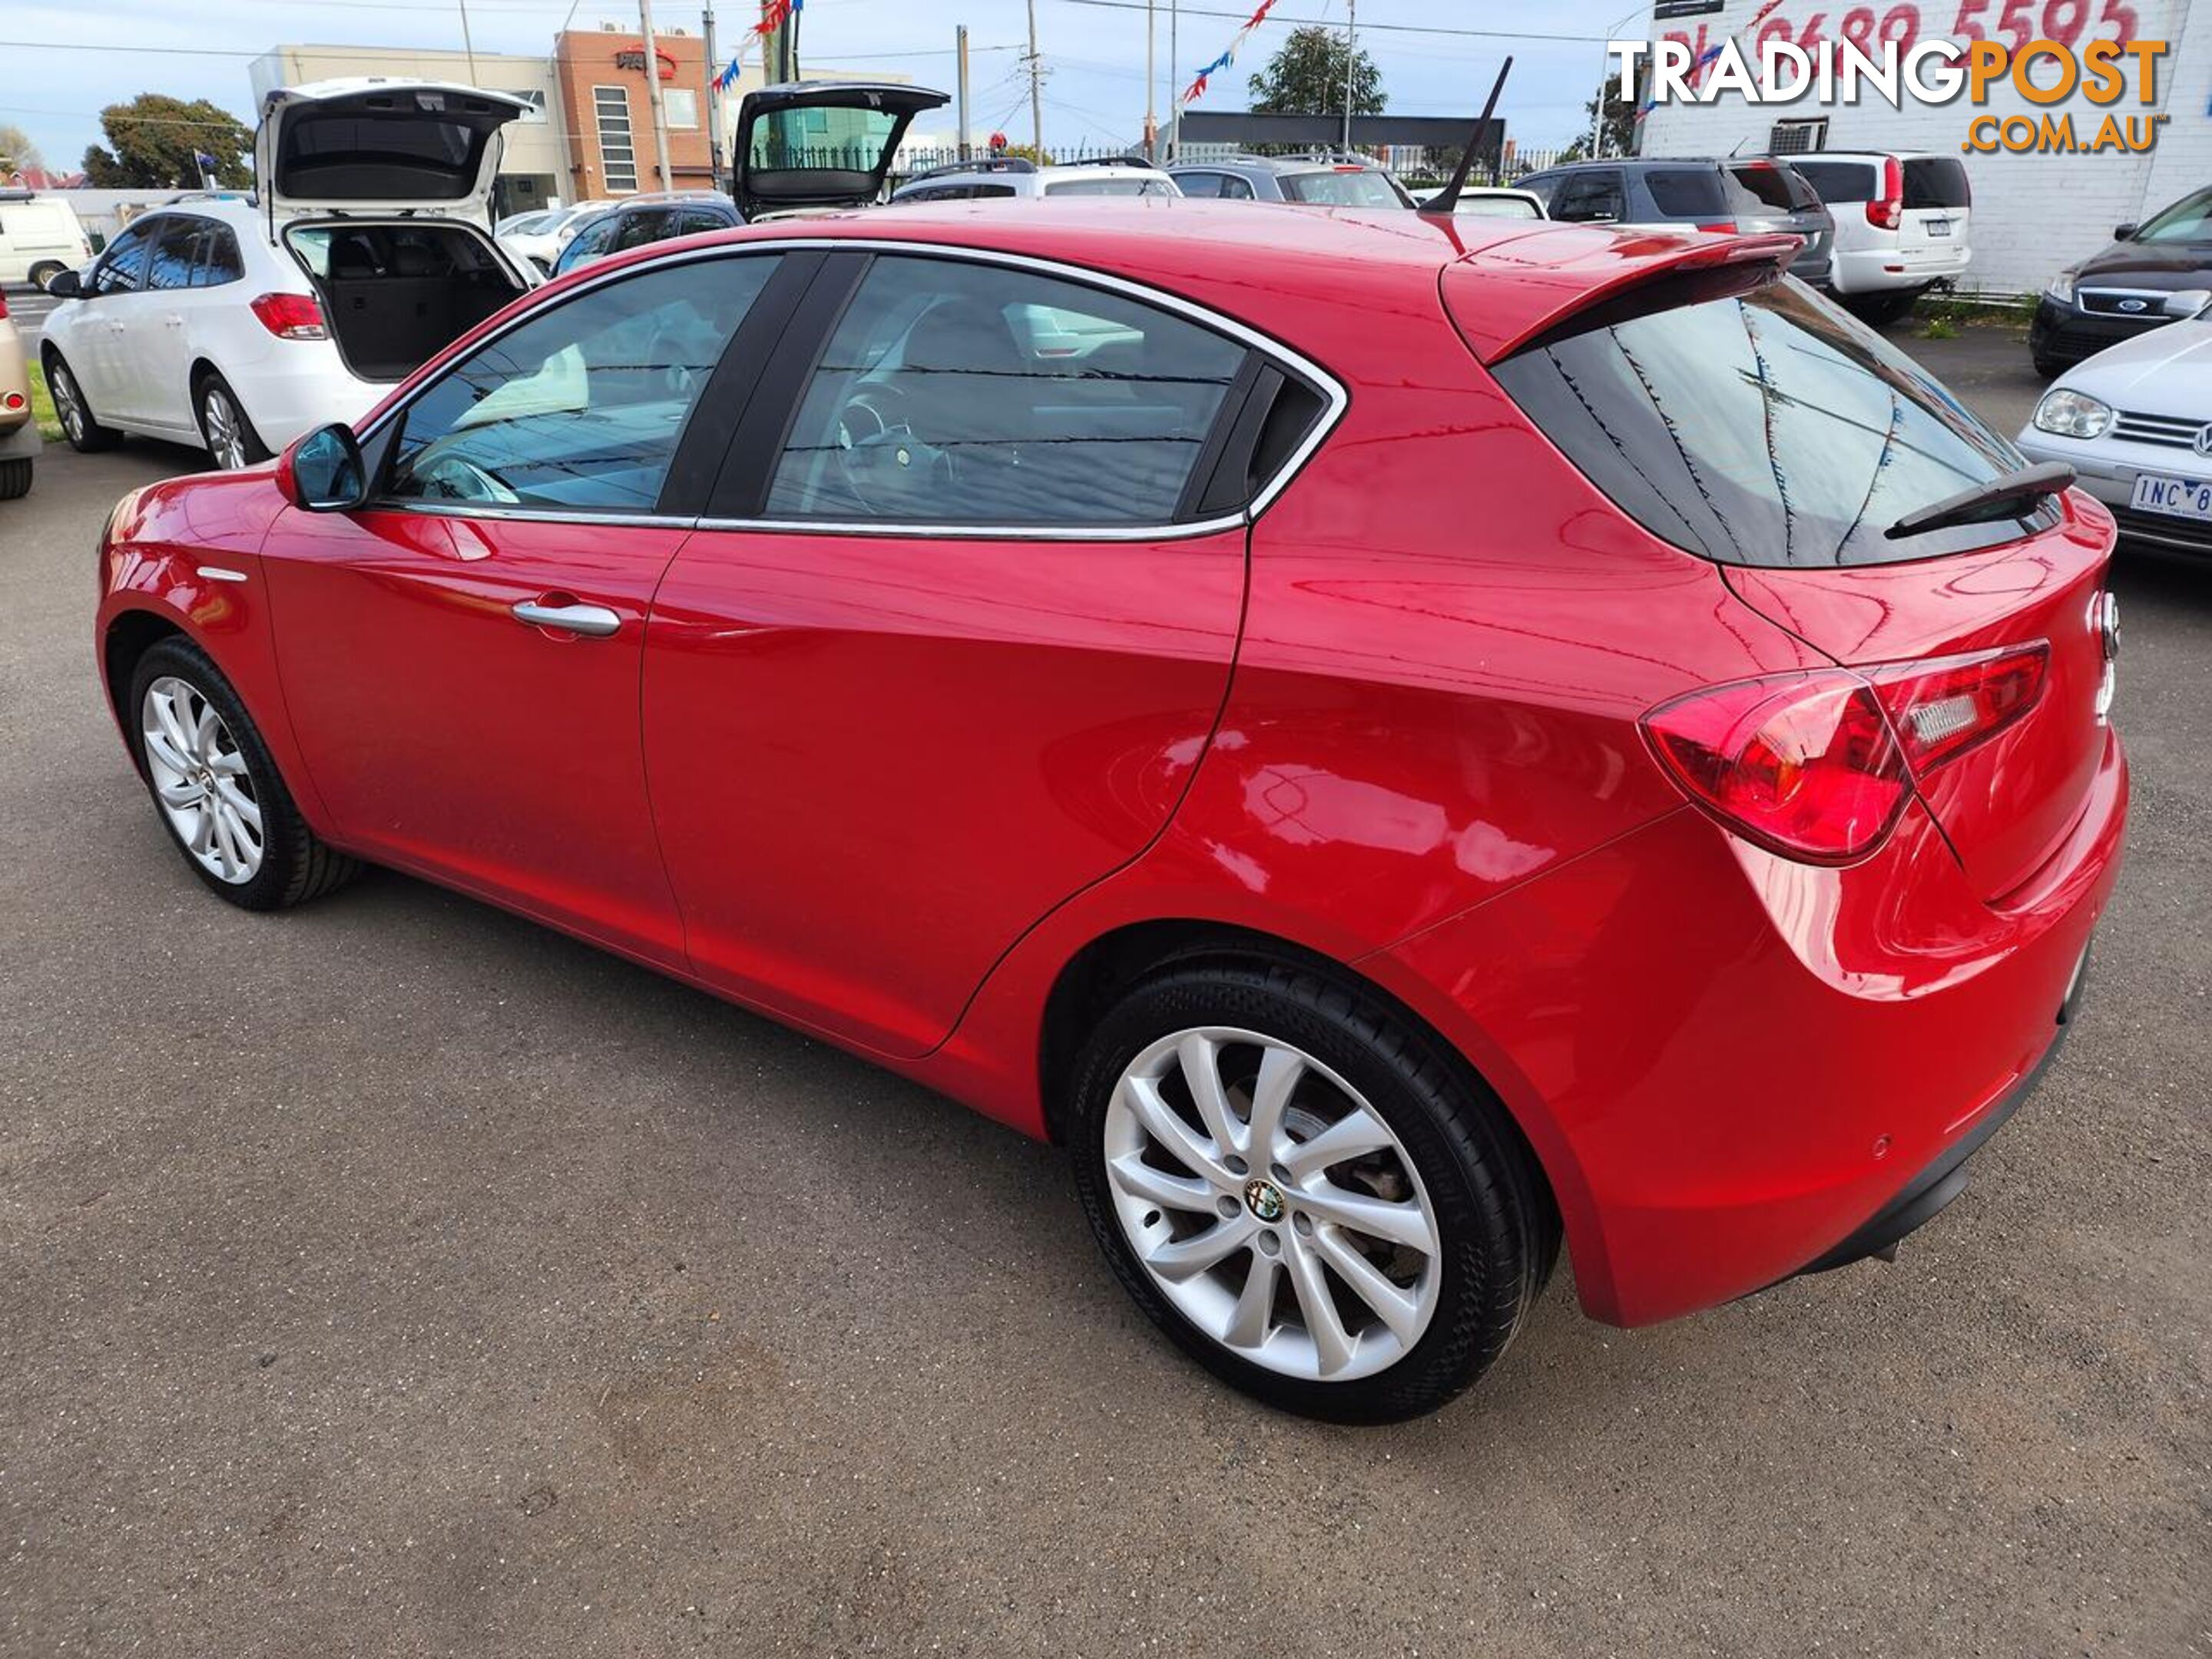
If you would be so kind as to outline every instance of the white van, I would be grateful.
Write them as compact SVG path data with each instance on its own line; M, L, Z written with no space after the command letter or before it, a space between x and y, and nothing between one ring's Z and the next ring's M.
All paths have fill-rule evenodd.
M89 242L72 206L65 201L25 192L0 192L0 284L29 283L42 288L52 276L88 264L93 257Z
M1901 317L1921 292L1937 281L1957 282L1971 266L1972 192L1965 169L1955 157L1929 154L1822 151L1788 155L1789 163L1812 185L1835 218L1835 236L1828 282L1833 292L1861 314L1878 322Z

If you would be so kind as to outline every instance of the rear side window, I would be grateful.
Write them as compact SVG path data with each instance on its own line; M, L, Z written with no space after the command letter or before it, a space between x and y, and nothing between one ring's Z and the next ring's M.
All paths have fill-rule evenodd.
M193 287L219 286L244 278L244 261L234 232L227 225L210 222L204 227L199 265L194 275Z
M1650 170L1644 177L1658 211L1665 217L1693 220L1711 220L1729 216L1718 174L1710 167L1702 169L1662 168Z
M1823 201L1831 204L1864 203L1874 198L1880 182L1881 170L1878 165L1863 161L1828 161L1807 160L1792 162L1800 174L1808 181Z
M1565 175L1550 204L1551 217L1560 221L1589 222L1620 221L1625 215L1623 176L1618 170L1604 169Z
M812 377L770 486L767 514L773 519L963 526L1155 526L1172 523L1202 448L1246 356L1243 344L1137 300L1031 272L939 259L885 255L872 264Z
M1689 551L1728 565L1821 568L1918 559L2016 538L2025 525L2048 522L2048 511L1888 541L1882 532L1900 517L2023 465L2019 452L1967 412L1910 359L1873 333L1819 302L1798 283L1741 275L1727 281L1756 284L1731 293L1721 279L1674 289L1685 302L1655 309L1626 301L1493 367L1495 377L1530 418L1589 479L1646 529Z
M1971 191L1964 166L1954 158L1931 156L1909 159L1903 163L1903 206L1907 209L1962 209L1971 206Z
M440 374L403 412L386 495L400 500L495 509L648 513L653 509L692 405L777 262L771 257L752 257L641 269L531 316Z

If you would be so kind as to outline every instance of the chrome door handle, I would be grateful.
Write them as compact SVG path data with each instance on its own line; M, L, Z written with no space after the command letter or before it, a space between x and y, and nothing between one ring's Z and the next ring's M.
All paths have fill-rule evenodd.
M620 625L620 617L611 608L585 604L549 605L524 600L510 607L514 618L526 625L559 629L586 636L604 637L616 634Z

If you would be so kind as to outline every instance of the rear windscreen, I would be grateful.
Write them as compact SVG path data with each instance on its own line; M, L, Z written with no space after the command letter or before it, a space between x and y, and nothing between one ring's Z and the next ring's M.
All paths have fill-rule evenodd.
M1729 176L1735 185L1767 210L1788 213L1819 209L1821 200L1810 184L1791 168L1767 163L1752 163L1729 167Z
M1873 200L1880 180L1880 167L1863 161L1826 161L1802 160L1792 163L1799 174L1808 181L1823 201L1829 204L1856 204Z
M1937 209L1966 208L1971 205L1971 193L1965 169L1957 160L1943 157L1911 158L1903 163L1903 206L1907 209Z
M325 200L459 199L475 187L488 130L463 121L439 122L416 112L354 113L337 111L294 116L284 133L279 190L287 196Z
M1658 211L1668 218L1715 220L1730 217L1718 173L1710 166L1700 169L1656 168L1646 173L1644 181Z
M1666 279L1583 318L1493 367L1492 374L1525 413L1598 489L1648 530L1686 550L1728 565L1820 568L1912 560L2007 541L2051 520L2050 510L1890 540L1882 532L1902 516L2022 466L2022 457L1910 359L1797 283L1736 276Z
M1286 174L1279 180L1285 198L1297 203L1357 207L1397 208L1404 205L1383 173L1364 169L1347 169Z

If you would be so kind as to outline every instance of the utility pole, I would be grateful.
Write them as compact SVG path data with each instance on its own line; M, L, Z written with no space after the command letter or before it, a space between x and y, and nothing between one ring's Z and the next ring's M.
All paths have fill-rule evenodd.
M1170 100L1170 118L1168 157L1170 161L1180 158L1180 124L1182 107L1179 73L1179 0L1170 0L1169 86Z
M1155 99L1156 88L1156 17L1157 0L1146 0L1146 106L1144 129L1146 160L1157 163L1158 160Z
M659 188L665 191L674 189L659 70L657 43L653 25L650 0L641 0L641 21L648 99L660 184Z
M459 16L464 38L465 52L467 59L470 82L473 86L477 81L477 72L473 53L472 40L465 0L458 0Z
M1352 150L1354 92L1356 82L1357 52L1356 43L1356 0L1347 0L1347 64L1342 148L1347 153Z
M970 135L969 74L969 31L964 24L957 27L957 159L963 162L971 159Z
M1028 64L1030 81L1030 99L1032 112L1033 161L1041 168L1045 162L1042 135L1041 100L1041 64L1038 52L1036 19L1036 0L1028 0L1027 8L1028 28Z
M724 189L724 147L722 118L722 93L718 80L721 70L716 46L714 14L711 0L707 0L702 11L702 46L708 79L707 87L708 137L714 186L719 191Z

